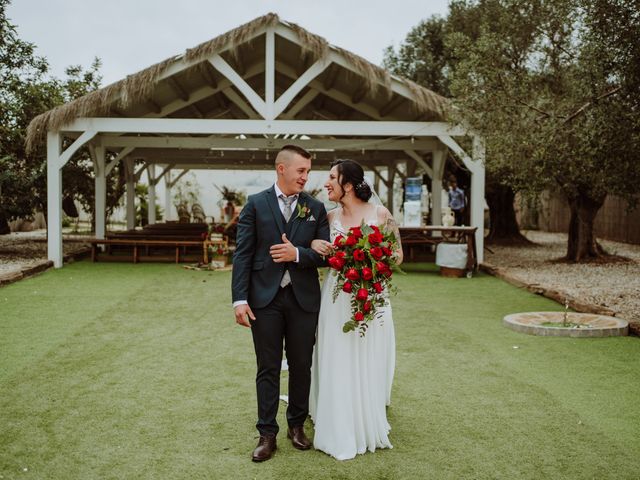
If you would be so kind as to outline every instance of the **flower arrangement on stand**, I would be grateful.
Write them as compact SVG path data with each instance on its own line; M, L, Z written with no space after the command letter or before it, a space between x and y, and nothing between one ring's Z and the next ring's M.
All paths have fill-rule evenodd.
M345 235L338 235L334 241L335 252L328 260L329 265L338 277L333 294L334 303L341 291L351 295L352 317L343 324L343 331L347 333L357 329L361 337L365 335L371 321L379 316L378 309L386 304L388 291L392 290L392 270L397 263L393 254L398 245L394 233L385 231L374 225L370 226L364 223L359 227L351 227Z

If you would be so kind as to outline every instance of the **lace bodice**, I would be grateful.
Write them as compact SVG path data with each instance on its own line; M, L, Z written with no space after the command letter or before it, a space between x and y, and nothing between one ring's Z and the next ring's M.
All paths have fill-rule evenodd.
M334 212L332 216L333 218L330 225L330 232L331 242L333 242L338 235L347 236L348 228L344 227L341 221L342 215L342 209L338 207ZM378 208L376 207L373 213L369 218L365 217L364 220L367 225L378 225Z

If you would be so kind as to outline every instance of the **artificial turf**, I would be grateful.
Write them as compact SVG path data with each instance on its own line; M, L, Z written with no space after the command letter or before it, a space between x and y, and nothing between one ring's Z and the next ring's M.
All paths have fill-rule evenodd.
M256 442L254 373L255 359L249 331L234 324L230 304L230 273L190 271L168 264L105 264L82 261L0 289L0 479L215 479L219 478L390 479L424 478L443 479L640 479L639 338L578 339L524 336L501 326L505 314L521 311L557 310L563 307L483 274L470 279L441 278L432 264L405 265L407 276L395 276L399 294L392 299L398 351L392 403L388 410L393 449L376 451L340 463L319 451L295 451L281 433L275 458L260 465L249 461ZM278 418L285 424L283 407Z

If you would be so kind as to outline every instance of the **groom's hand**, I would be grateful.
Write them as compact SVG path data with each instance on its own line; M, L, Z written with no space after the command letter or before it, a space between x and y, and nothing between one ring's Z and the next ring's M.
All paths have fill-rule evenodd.
M237 305L234 309L235 317L238 324L246 327L250 327L249 318L255 322L256 318L248 304Z
M282 234L282 238L283 244L278 244L272 245L270 249L270 254L272 258L275 263L292 262L296 260L297 256L297 250L295 246L287 239L286 234Z

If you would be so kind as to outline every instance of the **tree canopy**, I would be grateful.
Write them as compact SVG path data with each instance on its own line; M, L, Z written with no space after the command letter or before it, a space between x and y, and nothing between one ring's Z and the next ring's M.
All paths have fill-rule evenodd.
M446 73L455 107L453 111L454 119L465 123L485 138L487 149L487 170L515 189L533 192L555 186L565 194L572 212L567 257L571 260L581 260L602 254L593 236L593 221L606 196L614 194L634 201L640 180L639 144L640 116L640 45L640 2L617 0L456 0L451 3L445 27L443 57L449 63L439 70Z

